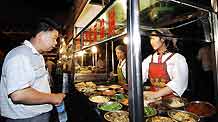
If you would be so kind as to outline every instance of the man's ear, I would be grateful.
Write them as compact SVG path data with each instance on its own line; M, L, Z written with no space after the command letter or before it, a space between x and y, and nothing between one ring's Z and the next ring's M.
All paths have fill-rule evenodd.
M43 32L38 32L40 33L37 33L35 37L40 40L41 40L43 36Z

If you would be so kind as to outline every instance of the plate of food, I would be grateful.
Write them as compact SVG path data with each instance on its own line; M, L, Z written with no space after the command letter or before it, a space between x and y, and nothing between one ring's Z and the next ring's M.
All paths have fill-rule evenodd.
M165 105L170 108L179 108L184 107L187 102L187 100L183 98L179 97L168 97L170 98L166 98L162 100Z
M105 103L109 101L111 99L105 96L99 96L101 95L93 96L95 95L91 96L90 95L89 100L95 103Z
M200 117L193 113L181 110L170 110L169 112L168 110L168 115L172 118L180 122L196 122L200 121Z
M129 122L129 113L126 111L119 110L119 111L110 112L106 112L104 115L104 117L107 121L112 122L117 122L115 121L119 122ZM118 120L119 118L119 121Z
M120 103L116 102L109 101L111 102L101 103L103 104L98 104L97 108L104 111L117 111L121 109L122 109L122 105Z
M111 96L115 95L116 92L113 90L106 90L102 92L102 94L107 96Z
M128 106L128 98L125 98L121 100L120 99L120 103L124 105Z
M75 86L78 91L86 93L93 92L96 90L96 84L92 82L81 82L76 84L75 85Z
M148 107L144 107L144 117L148 117L155 116L157 113L156 109L152 107L146 106Z
M125 92L124 88L119 88L115 89L118 93L125 93Z
M156 102L149 103L148 106L155 108L158 112L160 114L164 114L170 109L161 102L163 101L154 101Z
M145 96L144 98L144 106L148 106L149 103L153 103L159 101L161 101L162 97L160 97L152 99L147 99Z
M128 98L128 96L124 94L120 93L121 94L116 94L110 99L113 99L119 102L123 100L124 99Z
M96 90L101 91L108 90L109 88L109 87L104 85L100 85L96 87Z
M151 117L147 119L146 118L146 122L177 122L177 121L171 118L162 116L153 116L155 117Z
M116 84L111 85L109 87L113 89L117 89L122 87L121 86Z

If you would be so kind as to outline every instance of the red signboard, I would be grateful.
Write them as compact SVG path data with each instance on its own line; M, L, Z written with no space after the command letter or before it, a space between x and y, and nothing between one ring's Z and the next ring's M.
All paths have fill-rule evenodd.
M88 41L92 42L93 40L93 42L105 40L104 39L107 37L105 36L109 37L113 36L115 33L116 22L115 17L116 19L115 14L115 9L111 9L108 14L108 23L105 22L105 20L103 18L96 22L96 24L92 27L91 27L84 32L83 35L82 40L83 38L83 42ZM108 30L105 29L105 26L109 28L107 28ZM105 24L109 24L107 25Z
M100 40L103 40L104 38L105 33L104 26L104 19L101 19L100 22Z
M109 11L109 15L108 26L108 35L109 37L115 34L115 11L116 10L112 9Z

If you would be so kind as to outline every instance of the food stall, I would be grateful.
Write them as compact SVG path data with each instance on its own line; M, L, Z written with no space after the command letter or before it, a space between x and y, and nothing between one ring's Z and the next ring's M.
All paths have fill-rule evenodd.
M99 14L72 39L68 46L75 59L80 61L74 63L76 72L74 76L74 90L72 94L79 94L77 105L80 101L90 109L92 114L84 112L88 116L92 116L92 121L130 122L153 122L157 121L166 122L177 121L186 122L208 121L213 122L217 121L215 103L217 103L217 75L216 69L217 65L217 44L218 39L217 34L217 13L212 9L208 9L192 3L188 2L173 0L166 1L152 0L147 1L143 0L136 1L132 0L114 0L104 7ZM182 97L176 97L169 99L157 99L150 101L143 100L143 90L147 90L148 84L142 85L141 63L152 51L149 45L149 38L150 34L147 31L159 29L164 28L173 31L175 36L171 37L177 39L178 52L185 56L189 67L189 84L188 88ZM128 51L127 55L128 69L128 90L117 84L116 78L110 80L110 72L115 72L116 62L114 48L117 44L121 44L125 36L128 36ZM104 73L96 71L96 64L98 57L98 53L93 54L89 54L94 46L99 47L105 51L105 69ZM211 47L207 51L206 56L210 55L212 67L214 68L209 69L204 67L202 50L207 46ZM210 83L204 95L198 93L202 86L203 82ZM75 55L86 52L89 58L84 59L84 55L79 56L79 60ZM89 64L84 66L85 59ZM68 115L74 111L70 110ZM196 84L201 83L200 87ZM78 66L75 65L80 62ZM211 89L213 91L207 91ZM209 98L206 96L212 96Z

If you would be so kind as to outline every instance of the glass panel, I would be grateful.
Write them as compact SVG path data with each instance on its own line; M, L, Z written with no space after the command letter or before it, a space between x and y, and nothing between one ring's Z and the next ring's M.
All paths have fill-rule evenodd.
M171 27L176 27L187 22L189 22L198 19L199 17L207 15L207 12L204 11L196 8L185 5L184 4L170 1L168 2L156 0L150 0L148 1L144 0L140 0L140 22L141 28L146 27L153 28L168 27L173 28Z
M155 58L155 53L159 54L157 53L163 48L162 44L166 46L167 50L163 55L163 57L172 52L177 53L177 56L175 54L171 59L167 60L172 63L167 64L167 73L171 76L167 86L173 90L178 95L177 90L175 90L186 86L182 83L185 80L179 80L184 74L188 72L188 85L185 91L181 93L182 97L189 101L206 101L215 105L214 84L213 73L215 74L212 67L215 67L214 63L215 59L213 45L214 40L211 38L212 34L210 23L210 15L208 10L194 6L192 6L189 4L186 5L182 3L169 1L170 2L163 1L151 0L148 2L140 0L140 26L142 46L142 58L144 61L149 58L148 56L153 54L153 62L156 63L158 62L158 54ZM161 83L163 83L161 78L153 76L152 77L149 73L151 82L145 82L145 90L153 90L157 88L158 90L163 88ZM183 73L178 73L176 77L174 70L180 72L179 66L182 63L177 64L173 61L173 57L179 60L178 55L184 57L186 62L188 66L188 71ZM154 37L158 38L159 40L164 39L164 41L155 41L162 42L160 46L152 46L152 38L154 41ZM148 61L142 65L142 70L150 68L148 64L150 60L146 60ZM151 106L162 110L160 104ZM172 106L164 106L164 109L172 109ZM174 86L169 86L170 82L175 83ZM146 77L147 72L141 75ZM160 31L154 34L154 30ZM160 103L166 102L162 99ZM167 97L163 96L161 97L168 99ZM190 111L187 107L186 111ZM154 85L159 85L158 88ZM176 82L174 78L177 78ZM178 86L175 84L181 84ZM176 89L172 88L176 86Z
M84 31L82 36L83 42L83 46L87 46L91 44L96 44L94 43L99 42L114 36L120 34L124 32L126 27L126 7L126 0L118 0L104 13Z

